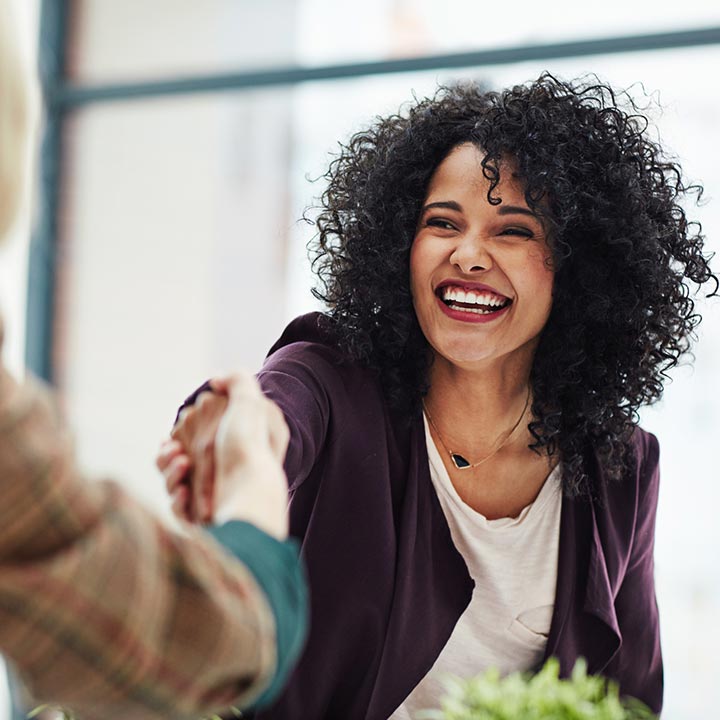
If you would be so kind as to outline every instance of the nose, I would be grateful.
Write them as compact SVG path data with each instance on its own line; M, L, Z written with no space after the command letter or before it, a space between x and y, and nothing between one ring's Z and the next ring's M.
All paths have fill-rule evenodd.
M452 264L465 274L470 274L487 271L493 266L493 260L486 242L483 238L477 235L466 235L460 238L449 259Z

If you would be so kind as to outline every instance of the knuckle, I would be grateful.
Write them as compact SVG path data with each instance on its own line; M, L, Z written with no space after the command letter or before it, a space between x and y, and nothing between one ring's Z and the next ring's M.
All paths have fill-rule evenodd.
M207 407L211 403L213 395L209 392L205 391L199 395L196 401L195 405L201 410Z

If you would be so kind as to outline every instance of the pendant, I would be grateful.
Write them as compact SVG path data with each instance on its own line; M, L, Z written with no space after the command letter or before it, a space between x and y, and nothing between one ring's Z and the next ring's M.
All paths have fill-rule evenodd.
M450 453L451 459L454 465L458 469L468 469L471 465L462 455L455 453Z

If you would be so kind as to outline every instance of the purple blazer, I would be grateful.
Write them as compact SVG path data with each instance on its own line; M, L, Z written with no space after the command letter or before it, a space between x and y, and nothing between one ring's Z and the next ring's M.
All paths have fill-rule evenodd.
M271 351L258 377L264 390L284 411L291 435L286 464L291 496L290 513L291 534L300 540L308 574L311 597L311 621L307 647L286 688L274 705L256 716L276 720L386 720L432 666L470 600L474 584L454 543L430 479L422 415L401 418L387 405L376 377L369 370L344 360L318 329L317 313L293 320ZM592 501L563 497L556 601L545 655L559 658L563 674L568 674L579 656L586 658L590 672L603 674L619 681L622 693L638 697L658 713L662 704L663 676L653 570L654 529L658 488L658 445L655 437L638 428L632 437L639 461L632 483L600 483L601 497ZM602 481L602 467L595 461L594 471Z

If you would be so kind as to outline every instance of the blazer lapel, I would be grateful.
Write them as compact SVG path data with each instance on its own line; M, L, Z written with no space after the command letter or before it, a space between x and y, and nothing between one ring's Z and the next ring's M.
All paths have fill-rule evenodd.
M592 534L587 583L584 600L583 611L597 621L591 637L592 641L585 656L588 661L589 672L601 673L619 650L622 639L614 604L614 597L601 537L598 528L597 513L601 510L593 503L591 515L592 519Z
M622 640L614 607L614 599L596 514L602 510L592 501L564 496L562 506L558 576L555 609L544 660L553 655L560 661L562 675L568 677L578 657L585 657L590 673L602 673L619 649Z
M429 671L451 635L457 621L470 603L474 586L463 558L453 543L451 533L430 478L423 420L419 415L412 429L409 478L402 503L401 528L397 551L397 572L392 603L376 673L374 686L364 720L383 720L391 715L417 684Z

